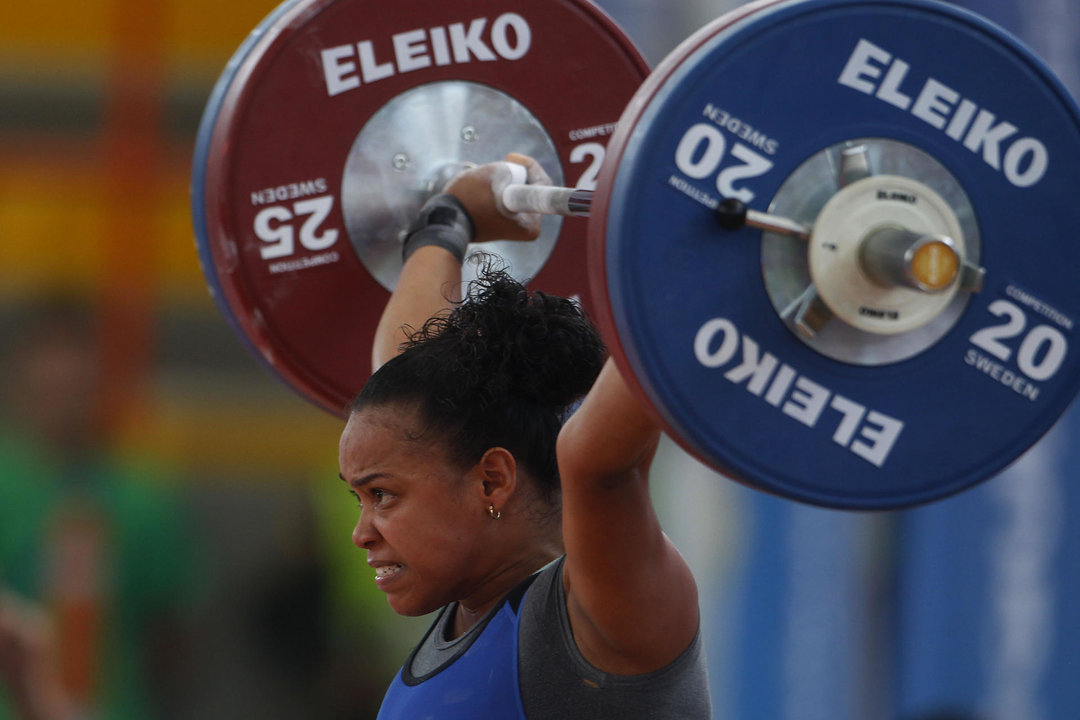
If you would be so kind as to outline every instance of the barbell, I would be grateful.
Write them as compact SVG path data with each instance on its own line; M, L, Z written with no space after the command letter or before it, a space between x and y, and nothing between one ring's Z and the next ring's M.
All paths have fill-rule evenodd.
M197 141L191 189L196 242L210 290L236 333L275 375L316 405L338 415L366 380L371 334L400 270L400 237L423 202L463 168L521 151L538 159L554 181L551 189L512 183L502 194L505 205L546 212L538 242L485 244L506 258L516 276L549 293L577 297L598 322L623 373L677 442L708 465L770 493L831 508L880 509L919 505L963 490L1007 467L1050 428L1080 389L1073 328L1080 311L1079 250L1071 235L1080 218L1069 191L1080 187L1080 111L1050 70L1015 38L975 14L932 0L760 0L730 12L689 37L651 72L620 28L587 0L464 0L454 3L289 0L271 14L236 52L211 95Z

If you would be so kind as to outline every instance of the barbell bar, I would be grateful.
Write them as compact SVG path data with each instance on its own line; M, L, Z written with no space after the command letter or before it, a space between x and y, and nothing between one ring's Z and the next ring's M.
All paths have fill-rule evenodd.
M963 263L954 239L947 236L916 232L894 225L871 227L859 243L859 269L881 287L903 287L929 294L941 293L963 276ZM494 186L501 209L510 214L529 213L588 217L594 191L546 185L524 183L525 167L514 163L502 162L511 181L503 187ZM773 233L811 240L812 229L792 220L747 208L744 203L729 198L720 201L716 211L718 224L725 229L734 230L745 226ZM978 268L967 277L981 277L983 270ZM968 285L961 288L978 291L978 285Z
M587 217L590 213L594 191L585 189L523 184L519 182L510 184L503 189L501 198L503 206L510 213L535 213L570 216ZM805 225L749 208L737 201L731 202L726 200L721 202L721 208L727 211L718 219L723 226L733 230L744 225L771 232L809 239L810 231Z

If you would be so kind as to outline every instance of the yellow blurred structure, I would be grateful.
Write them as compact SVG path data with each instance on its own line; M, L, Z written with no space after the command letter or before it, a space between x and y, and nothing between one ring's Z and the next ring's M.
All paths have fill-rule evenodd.
M246 36L276 5L264 0L213 2L206 0L60 0L50 3L17 3L0 21L0 306L11 307L50 292L77 293L102 310L115 432L119 441L189 469L213 468L258 477L301 477L334 458L338 421L302 401L246 357L239 341L220 337L228 332L211 299L198 264L190 218L189 186L195 134L204 103L225 63Z

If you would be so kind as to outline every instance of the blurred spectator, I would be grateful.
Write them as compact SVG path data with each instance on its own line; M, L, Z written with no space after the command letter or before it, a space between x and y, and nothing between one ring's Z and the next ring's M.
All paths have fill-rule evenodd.
M179 624L191 592L190 530L159 469L109 451L97 417L100 408L98 339L91 312L73 301L50 300L28 314L12 342L5 344L5 419L0 438L0 649L0 718L107 718L111 720L162 717L177 704L169 692L181 646Z

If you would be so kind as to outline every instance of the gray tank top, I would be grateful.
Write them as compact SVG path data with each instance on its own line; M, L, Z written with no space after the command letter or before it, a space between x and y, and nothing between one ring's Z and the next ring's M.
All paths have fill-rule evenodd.
M541 572L524 599L519 637L519 657L522 698L528 718L571 720L637 720L706 720L712 716L704 651L699 633L688 648L668 666L647 674L630 676L611 675L596 669L580 653L573 638L568 616L562 575L564 563L562 558Z
M647 674L628 676L612 675L596 669L579 653L570 627L562 578L563 562L562 558L543 569L534 577L522 601L518 652L520 693L526 716L530 720L707 720L712 717L704 651L699 632L687 649L668 666ZM468 633L452 641L447 640L447 626L454 612L443 612L408 664L413 676L423 676L449 664L467 648L474 630L481 633L485 624L482 620Z

